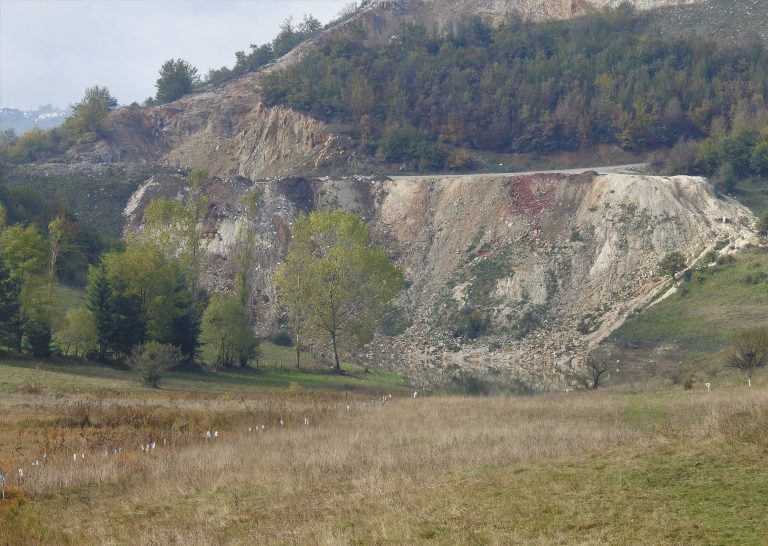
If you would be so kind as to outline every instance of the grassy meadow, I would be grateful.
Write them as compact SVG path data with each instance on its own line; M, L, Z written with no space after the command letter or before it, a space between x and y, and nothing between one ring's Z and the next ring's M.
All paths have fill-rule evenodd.
M762 248L740 251L732 260L693 271L690 278L679 286L677 292L627 320L624 325L610 335L609 341L612 356L620 360L623 374L643 376L650 360L658 363L658 372L677 371L707 377L716 377L722 367L722 349L728 347L734 335L741 330L761 326L768 326L768 252Z
M737 374L726 371L708 392L699 383L692 391L654 379L595 391L519 397L414 397L398 376L355 370L342 377L279 367L250 372L169 375L158 390L141 388L129 372L85 365L0 361L0 471L7 477L5 501L0 501L0 544L764 544L768 518L768 473L763 471L768 445L768 374L756 374L751 390ZM289 357L291 352L270 345L274 357ZM145 453L140 446L154 442L157 446ZM291 380L277 384L281 373Z

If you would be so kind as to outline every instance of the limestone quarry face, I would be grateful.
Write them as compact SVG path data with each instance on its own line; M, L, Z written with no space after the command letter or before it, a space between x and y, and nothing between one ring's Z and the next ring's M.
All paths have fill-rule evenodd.
M373 236L403 270L411 285L398 301L412 325L399 338L380 337L360 355L371 364L402 370L426 383L446 382L454 374L468 372L512 379L529 389L547 389L561 382L576 358L620 325L627 316L649 304L666 282L657 271L658 262L667 252L682 250L691 263L724 238L735 248L755 240L752 213L733 200L718 198L706 180L692 176L664 177L586 172L582 174L482 175L432 177L315 179L295 178L252 181L242 177L212 181L206 189L212 201L202 231L201 247L206 250L208 266L204 281L212 290L232 287L235 255L246 221L258 227L254 250L257 266L250 272L252 316L262 336L274 331L280 312L270 278L289 246L291 225L299 212L319 208L340 207L357 212L370 222ZM126 210L129 230L140 229L140 211L153 196L184 194L184 179L169 177L159 184L153 179L139 189ZM488 322L487 334L471 340L456 331L466 309L478 310ZM238 201L244 192L259 191L259 210L250 218Z

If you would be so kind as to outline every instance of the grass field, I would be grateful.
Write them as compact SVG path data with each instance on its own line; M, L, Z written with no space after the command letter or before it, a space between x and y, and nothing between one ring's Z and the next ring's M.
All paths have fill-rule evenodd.
M625 385L599 391L523 397L412 397L395 376L381 375L368 390L351 392L347 381L363 381L364 369L342 378L310 373L300 388L300 372L273 370L261 373L171 374L163 389L143 389L126 372L80 365L63 366L5 361L0 364L0 471L8 477L5 501L0 501L0 544L763 544L768 523L768 475L763 471L768 440L768 374L758 373L750 390L736 373L723 374L710 393L698 386L692 392L654 380L640 388ZM269 389L259 379L285 373L295 380ZM144 453L139 447L153 441L157 448ZM20 466L26 470L22 481L15 474ZM206 430L219 435L206 439Z
M268 391L292 390L325 391L366 397L392 393L411 393L412 391L403 378L397 374L366 369L352 364L343 364L344 374L338 375L329 373L330 367L304 354L302 369L296 369L293 350L265 343L261 345L262 355L258 368L168 372L161 381L161 391L176 392L191 392L208 395L246 395ZM131 371L77 360L39 361L26 359L12 360L0 360L0 389L9 392L33 391L70 394L93 393L140 396L153 396L157 394L155 389L147 389L139 385L138 376Z

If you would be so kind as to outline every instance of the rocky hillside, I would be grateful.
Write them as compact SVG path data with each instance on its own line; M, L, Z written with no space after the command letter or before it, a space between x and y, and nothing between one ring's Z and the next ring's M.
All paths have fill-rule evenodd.
M404 370L429 382L445 382L460 373L504 374L531 388L545 388L564 380L575 356L599 341L655 297L666 282L656 269L662 255L682 249L691 263L726 238L734 249L754 241L752 213L734 201L717 198L708 183L698 177L665 177L587 172L582 174L484 175L429 177L314 179L294 178L251 181L241 177L213 181L207 189L212 201L202 244L209 256L208 285L219 289L231 286L235 249L245 222L255 222L261 235L255 246L258 266L252 273L252 314L262 335L275 330L278 313L271 277L290 241L290 226L299 211L336 205L359 213L371 222L373 233L405 272L411 285L399 303L405 317L412 317L411 325L400 337L381 337L364 355L370 362ZM137 192L126 210L129 230L137 230L143 207L157 195L176 195L185 190L184 178L164 175L150 180ZM253 188L260 193L258 216L246 219L239 196Z
M428 28L444 32L452 30L458 25L475 16L489 22L500 23L511 18L520 17L535 21L550 19L566 19L582 15L591 10L620 5L624 0L375 0L361 15L369 28L376 31L370 35L376 39L388 39L401 21L424 25ZM630 3L640 10L644 10L700 3L707 0L631 0Z

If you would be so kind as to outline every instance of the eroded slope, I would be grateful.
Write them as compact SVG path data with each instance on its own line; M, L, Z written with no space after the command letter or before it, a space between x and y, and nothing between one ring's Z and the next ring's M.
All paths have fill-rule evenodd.
M585 173L578 175L556 174L387 178L249 180L241 177L212 182L207 190L212 200L201 243L209 253L208 286L220 289L231 286L236 251L246 219L259 227L254 249L257 265L250 273L252 314L262 335L274 330L279 312L270 278L290 242L290 225L300 210L340 207L360 213L370 221L374 236L404 270L411 285L398 303L412 324L401 337L381 337L363 354L369 361L442 382L461 372L506 374L533 388L546 388L560 382L574 364L572 359L613 331L629 314L643 307L666 282L657 272L657 263L666 253L680 249L691 262L725 238L736 248L754 240L752 213L735 201L719 199L705 180L698 178ZM180 177L141 189L128 212L131 229L136 229L142 203L159 194L173 194L183 190L184 180ZM254 188L260 193L257 216L247 219L238 198Z

